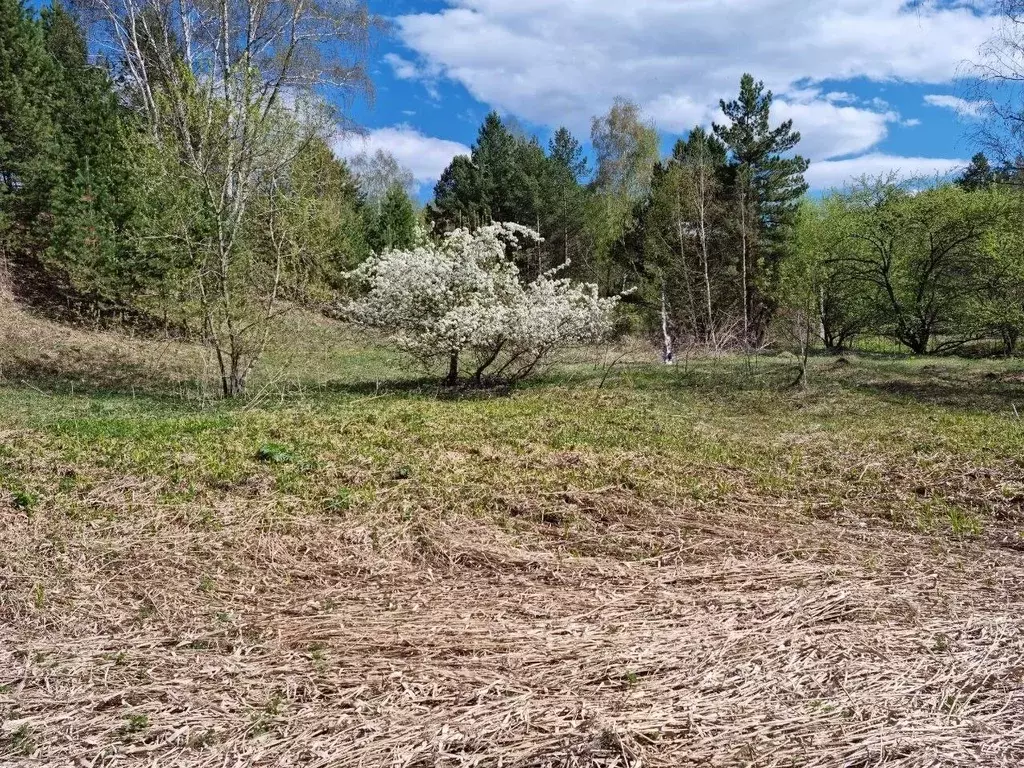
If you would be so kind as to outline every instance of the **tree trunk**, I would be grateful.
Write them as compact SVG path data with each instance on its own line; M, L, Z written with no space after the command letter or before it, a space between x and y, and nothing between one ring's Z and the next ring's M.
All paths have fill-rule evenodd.
M717 343L713 310L712 291L709 269L710 256L709 255L707 225L707 209L708 199L707 178L708 168L704 157L701 157L698 173L697 208L704 286L707 329L707 337L712 347L717 347Z
M747 267L747 242L746 219L746 204L745 191L741 190L740 204L741 222L741 242L742 246L741 257L742 296L743 312L744 342L746 343L749 339L749 305L748 290Z
M446 380L446 384L450 386L454 386L458 384L459 374L459 351L451 351L449 359L449 367Z
M1001 334L1003 343L1003 353L1005 357L1013 357L1016 351L1018 341L1019 333L1016 328L1008 327L1004 327Z
M245 394L248 369L241 364L241 360L233 355L229 355L227 360L222 351L218 348L217 353L221 371L222 391L225 398L233 398Z
M661 319L663 339L663 362L667 365L673 364L674 360L674 354L672 340L668 327L668 309L665 283L663 282L661 294Z

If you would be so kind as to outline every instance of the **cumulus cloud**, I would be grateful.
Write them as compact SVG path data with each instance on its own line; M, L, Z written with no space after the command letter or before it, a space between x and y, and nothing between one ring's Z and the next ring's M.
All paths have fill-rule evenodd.
M542 125L566 124L576 132L586 133L591 115L603 112L618 94L635 99L666 129L680 131L711 118L719 100L734 95L742 72L753 72L789 104L822 102L803 114L814 126L797 126L820 157L830 156L885 134L887 108L880 104L853 106L854 97L845 92L813 93L817 83L860 77L875 81L899 80L940 84L954 78L958 64L974 55L993 28L992 18L960 3L909 3L904 0L647 0L594 0L556 3L549 0L448 0L447 6L436 12L403 15L397 19L401 39L418 56L420 68L461 83L480 101ZM852 128L822 118L829 114L856 122ZM825 104L860 110L848 113L829 112Z
M805 177L812 190L826 190L841 187L862 176L880 176L892 172L904 178L921 176L926 177L939 175L943 176L962 168L967 165L967 160L957 159L914 157L904 157L875 152L849 159L823 161L812 163Z
M779 119L792 119L803 138L798 148L799 152L814 161L858 153L868 150L887 136L889 123L899 121L899 116L891 111L882 112L850 106L838 106L832 102L821 100L795 104L781 99L774 106L774 114Z
M334 152L341 157L351 157L361 152L373 153L382 148L394 155L401 165L411 170L419 185L434 183L456 155L469 154L469 148L460 143L425 135L409 125L398 125L374 130L365 135L347 135L334 141Z
M971 118L978 118L982 116L988 106L988 102L981 100L973 101L950 95L932 94L924 95L924 102L929 105L953 110L963 116Z

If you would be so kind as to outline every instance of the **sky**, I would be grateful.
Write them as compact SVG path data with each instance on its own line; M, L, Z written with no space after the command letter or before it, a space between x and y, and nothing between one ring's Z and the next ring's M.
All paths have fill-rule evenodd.
M803 140L797 150L812 161L806 177L814 192L840 186L854 177L894 170L908 176L947 173L966 164L975 149L970 138L980 105L971 101L960 75L996 27L991 0L462 0L369 0L371 10L391 20L392 32L379 38L370 54L370 70L377 90L374 100L354 103L348 112L366 134L337 141L339 154L386 148L414 173L424 198L454 155L467 152L486 113L493 109L514 119L544 142L562 124L586 141L592 116L606 112L617 95L636 101L661 132L665 151L693 126L718 120L718 100L736 96L741 75L748 71L774 92L773 119L792 119Z

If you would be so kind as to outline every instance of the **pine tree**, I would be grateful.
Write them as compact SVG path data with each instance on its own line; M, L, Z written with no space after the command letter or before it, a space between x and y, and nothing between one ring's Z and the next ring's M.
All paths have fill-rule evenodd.
M511 215L515 214L508 202L509 193L508 182L515 173L517 139L506 127L498 114L492 111L486 117L479 131L476 142L472 149L471 157L480 175L480 201L490 221L512 221Z
M49 192L59 176L58 147L55 127L52 120L55 70L53 62L45 49L42 26L34 18L24 0L0 0L0 256L21 252L32 247L39 216L47 211Z
M434 189L434 199L428 209L428 217L437 229L442 232L462 227L474 228L489 222L489 213L482 189L482 181L480 172L469 156L461 155L455 157L442 174Z
M580 182L588 173L588 162L580 142L565 128L558 128L549 143L546 167L543 173L543 190L541 198L541 234L546 238L541 248L543 263L539 265L541 270L567 262L572 265L571 271L578 274L587 241L585 236L588 192Z
M957 177L956 182L960 187L968 191L974 191L987 188L996 180L996 174L990 165L986 155L982 152L977 152L966 169Z
M54 229L42 261L53 279L67 282L92 311L128 308L151 281L160 277L150 274L155 264L143 264L125 234L130 219L138 176L126 161L125 136L135 128L129 111L120 104L111 78L104 65L90 63L84 34L74 17L58 3L41 13L44 42L55 68L53 112L61 174L50 195Z
M755 82L751 75L745 73L741 79L739 98L719 104L729 123L713 126L714 133L728 148L731 158L737 226L741 248L741 267L744 286L744 326L749 340L757 342L763 339L775 308L773 300L779 265L786 252L789 232L795 222L800 200L808 188L803 176L809 164L802 156L790 154L802 138L789 119L773 129L770 122L773 93L765 90L763 82Z
M579 184L588 173L588 161L580 143L567 128L561 127L556 131L549 144L548 155L557 173L564 174L564 178Z
M436 228L447 230L461 226L477 227L494 221L511 222L537 227L540 222L543 204L544 180L547 170L546 157L538 142L510 129L496 112L490 112L481 126L469 157L457 156L445 171L435 188L434 201L427 211Z
M129 116L121 107L112 81L104 65L89 63L85 35L76 20L57 2L41 12L45 46L56 67L53 119L59 132L62 159L71 177L88 159L94 174L108 174L122 153L121 140L122 122Z
M55 194L52 206L55 224L49 253L53 262L71 282L74 291L89 299L95 310L103 310L112 306L129 304L135 295L136 281L141 275L129 263L118 261L117 229L109 213L113 206L103 183L96 184L87 156L73 179L61 185Z

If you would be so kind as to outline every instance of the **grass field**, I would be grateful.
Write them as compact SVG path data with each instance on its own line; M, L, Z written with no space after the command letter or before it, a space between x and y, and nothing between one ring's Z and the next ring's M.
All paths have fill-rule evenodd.
M0 414L0 765L605 766L1016 766L1024 763L1024 465L1024 365L1006 361L867 357L814 359L809 390L792 389L793 360L780 356L697 358L666 369L638 349L612 367L571 360L517 391L454 396L424 382L401 360L325 322L277 349L248 401L223 405L205 395L201 352L174 342L137 341L52 327L8 311Z

